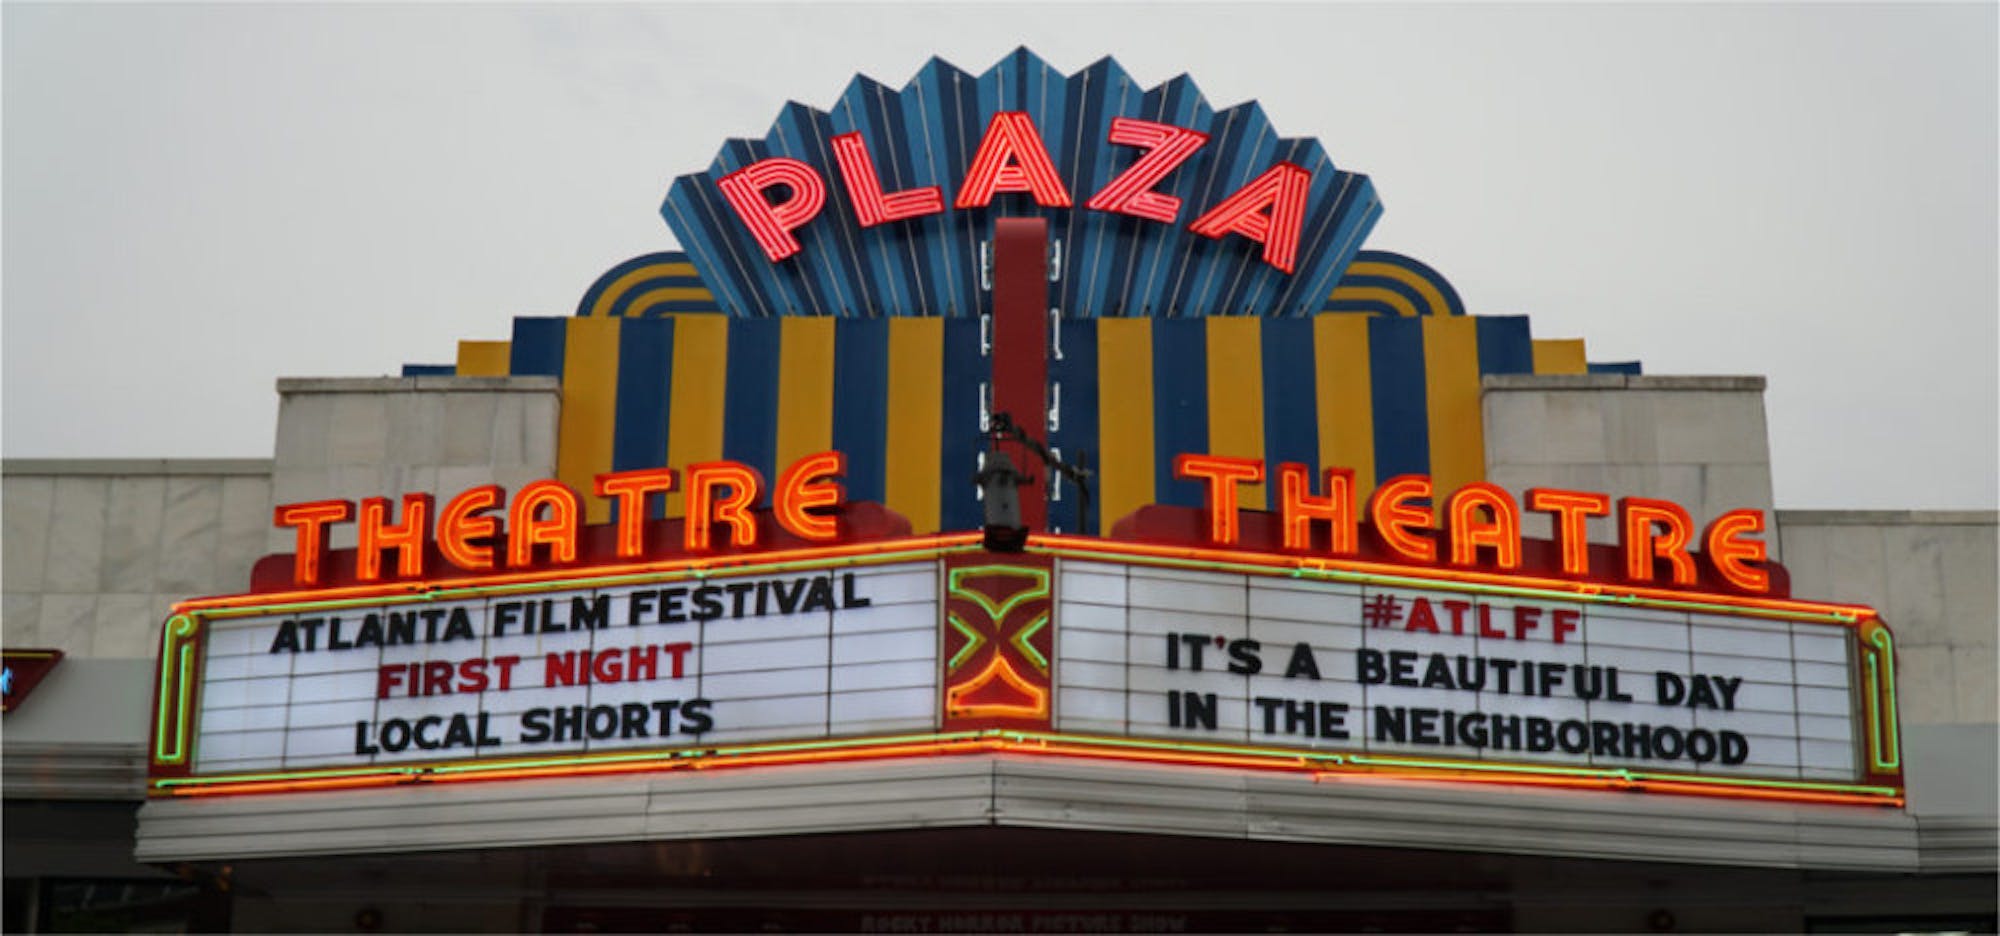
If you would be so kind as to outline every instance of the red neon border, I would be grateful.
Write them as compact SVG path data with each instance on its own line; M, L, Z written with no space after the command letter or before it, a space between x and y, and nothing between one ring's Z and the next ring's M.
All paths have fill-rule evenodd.
M1867 784L1820 784L1756 778L1769 786L1731 784L1737 778L1688 775L1634 778L1638 771L1591 768L1586 776L1542 775L1540 765L1423 757L1438 766L1418 769L1327 769L1326 762L1354 756L1343 752L1282 754L1220 753L1220 746L1203 745L1204 750L1118 747L1082 736L1042 735L1026 742L1006 733L985 732L975 741L938 736L922 741L873 744L860 740L851 748L704 757L664 751L658 759L609 763L576 762L527 768L508 768L503 761L483 770L475 760L403 765L370 773L343 770L338 777L301 771L276 779L229 782L226 775L188 787L187 767L162 772L154 765L152 796L189 796L365 787L408 784L646 772L682 768L706 769L978 753L1020 753L1199 766L1310 772L1323 779L1364 777L1443 780L1580 788L1640 790L1722 797L1902 806L1901 772L1863 771ZM1444 583L1564 592L1592 601L1713 605L1761 610L1787 617L1812 614L1836 620L1812 622L1854 629L1881 621L1868 606L1625 587L1556 579L1300 557L1295 555L1133 543L1057 534L1033 534L1028 551L1070 558L1219 564L1260 569L1342 573ZM976 548L980 534L965 533L692 560L686 559L519 573L508 576L448 579L193 599L175 604L175 614L251 614L264 607L309 602L390 597L417 599L442 590L504 588L603 578L730 570L838 559L898 561L911 554L956 552ZM1872 787L1895 790L1891 794L1828 791L1827 786ZM443 766L467 768L448 773L436 772Z

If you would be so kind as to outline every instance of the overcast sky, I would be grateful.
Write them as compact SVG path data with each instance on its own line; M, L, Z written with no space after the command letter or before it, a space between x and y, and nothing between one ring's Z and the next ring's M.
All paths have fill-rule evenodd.
M1640 359L1653 374L1764 374L1779 507L1995 507L2000 298L1995 5L1058 5L293 6L34 5L4 3L4 454L10 457L239 457L271 454L278 376L392 375L406 362L451 362L457 339L506 337L514 314L567 315L595 276L628 257L676 246L657 209L672 177L704 168L727 136L761 136L788 98L827 108L857 71L899 87L934 53L976 74L1022 43L1068 74L1109 53L1148 86L1187 71L1217 107L1257 98L1282 134L1318 137L1341 167L1371 175L1387 209L1367 245L1417 256L1451 279L1474 314L1530 314L1537 337L1585 337L1593 360Z

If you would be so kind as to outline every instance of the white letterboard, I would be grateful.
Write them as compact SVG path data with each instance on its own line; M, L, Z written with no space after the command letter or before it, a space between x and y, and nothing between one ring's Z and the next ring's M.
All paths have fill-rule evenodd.
M934 730L937 719L938 578L934 562L735 576L602 588L512 593L467 600L380 605L209 621L194 768L207 773L718 745L773 739L805 739Z
M1535 598L1316 582L1285 578L1065 561L1059 576L1057 730L1304 749L1795 779L1852 780L1860 774L1850 632L1837 625Z

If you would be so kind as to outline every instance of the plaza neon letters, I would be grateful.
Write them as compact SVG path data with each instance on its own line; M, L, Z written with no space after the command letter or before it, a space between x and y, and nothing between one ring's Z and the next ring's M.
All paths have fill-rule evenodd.
M829 184L816 168L798 159L773 155L718 178L715 185L770 262L783 261L804 249L794 233L825 209ZM1189 224L1190 232L1215 240L1234 233L1260 245L1264 262L1286 273L1295 272L1311 181L1310 170L1282 160L1230 193ZM1072 197L1030 115L1019 110L994 113L950 205L955 209L986 208L1001 194L1021 193L1043 208L1069 208ZM1166 223L1177 221L1182 200L1154 188L1194 156L1208 142L1207 134L1173 125L1121 117L1111 120L1107 142L1143 149L1136 161L1110 179L1084 203L1085 208ZM859 131L833 137L833 159L857 224L863 228L945 212L942 187L931 186L886 193L875 163Z

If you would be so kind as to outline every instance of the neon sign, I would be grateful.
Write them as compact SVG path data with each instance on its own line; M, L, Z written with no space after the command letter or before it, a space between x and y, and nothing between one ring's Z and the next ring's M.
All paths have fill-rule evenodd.
M1183 452L1175 461L1176 477L1203 483L1206 502L1193 529L1184 508L1149 505L1116 525L1112 538L1139 541L1191 541L1208 547L1262 549L1426 568L1447 568L1748 595L1782 595L1787 587L1781 567L1768 561L1764 513L1751 509L1728 510L1697 532L1688 511L1668 501L1550 488L1530 488L1522 503L1496 484L1473 482L1441 498L1427 475L1404 475L1384 481L1364 502L1357 494L1352 469L1326 468L1314 494L1310 469L1290 462L1277 467L1278 509L1271 513L1238 510L1240 487L1264 483L1268 470L1260 459ZM260 563L255 591L507 574L512 572L874 540L908 533L908 524L876 504L849 503L839 482L847 463L841 452L828 451L805 456L785 468L766 497L766 482L752 467L728 461L607 473L594 478L593 494L613 504L617 519L610 525L584 526L581 494L556 480L532 481L509 498L499 486L483 485L460 492L438 510L431 494L304 502L277 506L273 522L295 534L296 552L281 572ZM661 495L683 487L688 507L685 519L661 520L652 513ZM1550 516L1552 541L1526 540L1521 533L1523 510ZM1586 536L1590 517L1616 519L1617 546L1593 546ZM331 529L349 521L357 524L357 548L338 552L329 547Z
M827 181L811 164L789 157L763 158L714 181L717 188L770 262L784 261L804 249L794 232L818 216L828 200ZM1280 160L1223 198L1187 225L1188 231L1211 240L1234 234L1261 245L1264 263L1288 274L1295 272L1312 175L1311 170ZM951 204L960 210L988 207L999 194L1026 194L1041 208L1069 208L1073 199L1029 113L1018 111L995 112ZM1208 143L1208 134L1169 124L1123 117L1112 120L1107 142L1141 149L1140 157L1091 196L1084 207L1165 224L1176 223L1182 206L1180 197L1155 190L1158 185ZM833 138L835 160L857 224L864 228L943 213L946 205L940 185L887 193L862 135L856 131Z
M163 643L153 789L160 795L262 792L1009 751L1035 755L1311 773L1317 779L1392 777L1656 791L1834 803L1900 804L1893 694L1888 634L1868 608L1767 598L1609 590L1448 568L1375 573L1364 563L1238 548L1197 548L1034 534L1023 556L984 554L968 534L825 547L733 559L695 557L535 582L381 585L183 602Z
M1387 561L1414 565L1488 569L1502 573L1517 573L1528 566L1521 529L1522 506L1504 489L1486 482L1469 483L1443 498L1439 509L1430 477L1412 474L1387 479L1361 504L1357 499L1351 469L1327 468L1320 496L1311 493L1310 470L1301 464L1279 465L1279 506L1274 537L1266 517L1259 538L1284 549L1340 557L1360 556L1364 545L1358 535L1365 517L1375 536L1369 544ZM1736 509L1717 516L1696 536L1693 520L1682 506L1663 500L1635 497L1619 498L1615 513L1619 535L1615 562L1607 562L1586 539L1587 518L1614 516L1612 500L1604 493L1533 487L1527 491L1527 510L1549 514L1555 534L1554 557L1539 558L1536 564L1562 576L1686 588L1705 584L1744 594L1769 594L1775 591L1767 544L1756 538L1767 528L1762 510ZM1175 459L1175 477L1205 484L1203 535L1208 545L1230 547L1245 541L1243 513L1238 508L1238 487L1263 483L1266 472L1262 459L1185 453ZM1152 531L1161 530L1160 512L1173 509L1153 507ZM1124 536L1144 535L1141 525L1124 524Z
M767 486L755 468L732 461L699 462L684 469L654 468L606 473L594 477L593 494L614 504L617 513L608 548L597 548L584 524L581 494L559 481L544 479L523 486L510 500L498 485L483 485L458 493L439 512L430 493L408 493L400 499L400 522L389 498L371 497L360 502L334 499L279 505L274 511L274 525L295 532L289 587L314 587L342 577L361 583L416 579L448 573L484 574L553 566L597 560L632 560L674 547L696 554L786 540L819 545L857 536L902 532L884 511L847 511L844 491L837 480L845 471L846 459L840 452L821 452L801 458L785 469L770 492L773 510L755 509ZM327 567L332 528L351 521L357 523L357 548L342 556L344 576L333 576ZM651 515L657 498L672 490L685 475L687 519L662 522Z

